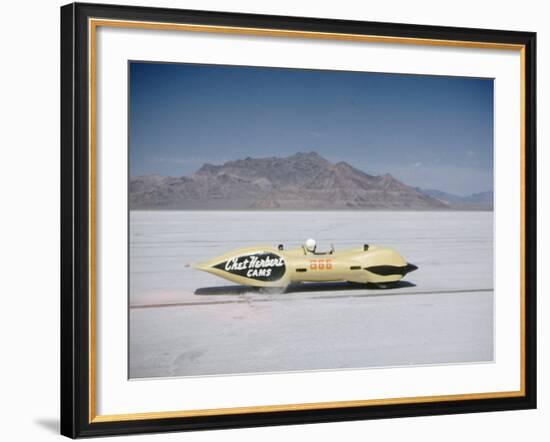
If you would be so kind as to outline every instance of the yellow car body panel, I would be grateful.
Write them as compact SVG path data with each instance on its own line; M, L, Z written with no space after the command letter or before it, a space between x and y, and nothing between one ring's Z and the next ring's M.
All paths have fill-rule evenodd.
M281 246L260 245L235 250L200 263L190 264L193 268L213 274L238 284L256 287L286 287L292 283L307 282L326 282L345 281L359 283L385 284L394 283L402 279L405 274L414 271L417 267L406 262L402 256L392 249L379 246L367 246L339 251L332 251L321 253L313 252L303 247L286 250Z

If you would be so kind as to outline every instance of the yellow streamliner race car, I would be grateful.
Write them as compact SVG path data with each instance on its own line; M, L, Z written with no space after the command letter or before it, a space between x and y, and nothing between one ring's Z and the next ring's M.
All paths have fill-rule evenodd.
M286 250L282 244L277 247L267 246L248 247L232 251L204 262L189 265L193 268L208 272L239 284L255 287L274 287L285 288L293 283L306 282L323 282L346 281L356 283L372 284L379 288L391 288L408 273L416 270L417 266L406 262L402 256L392 249L366 244L361 247L336 252L333 246L327 252L318 252L314 239L308 239L304 245L298 248Z

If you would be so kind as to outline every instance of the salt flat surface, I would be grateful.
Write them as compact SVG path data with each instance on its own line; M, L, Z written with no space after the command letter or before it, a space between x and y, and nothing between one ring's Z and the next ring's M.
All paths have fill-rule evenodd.
M397 365L484 362L493 360L493 212L185 212L139 211L130 213L130 377L156 377L392 366ZM259 244L284 244L288 248L298 246L309 237L315 237L321 250L333 243L338 250L366 243L393 247L420 269L408 275L400 289L376 290L344 284L318 284L293 288L285 294L267 294L236 285L210 274L184 267L186 263L204 260L237 248Z

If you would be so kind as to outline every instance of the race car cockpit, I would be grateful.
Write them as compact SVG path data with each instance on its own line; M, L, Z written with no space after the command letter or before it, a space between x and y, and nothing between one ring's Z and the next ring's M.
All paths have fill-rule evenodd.
M334 245L331 244L331 249L328 251L322 251L324 252L317 251L317 243L314 239L310 238L306 240L306 242L302 245L303 251L304 249L304 254L323 255L332 254L335 252Z

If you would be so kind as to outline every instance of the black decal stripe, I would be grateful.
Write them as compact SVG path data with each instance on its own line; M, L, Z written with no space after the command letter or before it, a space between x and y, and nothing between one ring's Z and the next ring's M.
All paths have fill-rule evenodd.
M385 265L366 267L365 270L378 275L382 276L399 275L404 276L404 275L417 269L418 267L412 264L408 263L404 266L397 266Z

